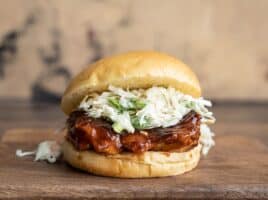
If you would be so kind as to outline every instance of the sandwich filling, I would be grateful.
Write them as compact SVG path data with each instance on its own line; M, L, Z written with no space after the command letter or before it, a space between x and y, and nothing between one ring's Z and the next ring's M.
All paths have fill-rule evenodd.
M92 149L99 153L114 154L124 151L128 151L136 153L140 153L151 150L154 151L186 151L201 143L203 147L202 153L206 155L210 147L214 145L213 134L210 130L207 124L216 122L212 113L206 108L211 106L211 102L202 98L195 98L181 93L172 88L156 87L152 87L146 90L142 89L128 91L117 87L109 86L109 90L99 94L92 94L85 97L78 106L77 110L73 111L67 121L68 133L67 138L77 149L82 150Z

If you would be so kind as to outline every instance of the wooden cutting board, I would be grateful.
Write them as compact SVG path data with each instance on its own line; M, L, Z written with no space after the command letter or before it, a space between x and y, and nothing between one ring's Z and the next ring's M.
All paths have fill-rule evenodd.
M42 198L57 199L64 199L71 198L80 199L103 198L148 198L152 199L159 198L166 199L167 197L182 199L189 198L212 199L238 198L242 199L249 198L253 198L268 199L268 151L267 142L268 137L267 133L259 130L263 130L267 131L267 126L260 128L256 126L231 127L233 133L219 134L216 138L217 145L211 151L207 157L203 157L198 167L191 172L180 176L163 178L139 179L125 179L102 177L87 174L72 168L62 161L55 164L49 164L45 162L33 162L33 157L16 158L15 153L16 149L30 150L34 149L39 142L48 139L62 138L61 134L54 134L52 130L13 129L5 132L0 142L0 199L38 199ZM225 132L231 128L219 124L217 129ZM254 129L258 131L248 131L250 129Z

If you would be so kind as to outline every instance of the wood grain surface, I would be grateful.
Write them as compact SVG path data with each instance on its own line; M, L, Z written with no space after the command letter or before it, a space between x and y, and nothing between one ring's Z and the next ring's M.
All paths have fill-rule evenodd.
M0 156L0 199L58 199L127 198L141 198L154 199L158 198L197 199L268 199L268 125L267 106L219 105L214 108L218 121L212 128L217 133L216 140L217 145L213 148L207 157L203 157L197 168L189 173L179 176L163 178L141 179L123 179L94 176L74 169L61 161L53 165L43 162L33 162L33 157L21 158L16 158L15 149L33 150L39 142L45 139L61 138L63 136L54 133L58 123L55 118L63 117L58 110L52 106L40 107L33 109L27 105L13 107L6 103L6 107L0 106L1 111L10 110L5 116L1 114L0 125L6 124L1 127ZM50 123L52 127L48 129Z

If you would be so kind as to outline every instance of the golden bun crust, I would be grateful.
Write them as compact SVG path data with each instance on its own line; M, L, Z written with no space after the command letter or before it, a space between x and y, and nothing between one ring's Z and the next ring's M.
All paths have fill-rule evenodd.
M174 87L175 88L183 93L188 94L194 97L198 97L201 96L201 91L198 79L190 68L180 61L172 57L162 53L151 51L138 51L134 52L130 52L105 58L98 61L90 65L77 75L71 82L64 93L61 104L61 108L66 114L70 114L77 106L83 98L85 96L90 93L97 92L101 92L107 89L110 84L118 87L132 89L143 88L145 89L154 86Z
M156 152L150 151L140 154L125 153L113 155L105 155L96 153L93 151L78 151L74 148L72 144L65 140L62 147L64 159L72 166L79 169L93 174L105 176L127 178L142 178L157 177L172 176L182 174L191 170L196 167L199 161L200 157L201 146L200 144L194 148L186 152L181 153L177 152Z

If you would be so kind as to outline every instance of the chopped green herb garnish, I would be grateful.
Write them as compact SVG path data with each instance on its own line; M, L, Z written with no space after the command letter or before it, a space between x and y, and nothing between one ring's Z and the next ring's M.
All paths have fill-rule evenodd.
M132 124L134 128L139 129L144 129L149 128L150 124L150 119L148 118L143 119L145 120L145 123L141 124L139 118L137 116L133 116L131 119L131 124Z
M142 109L146 106L146 102L140 99L135 98L131 98L133 99L130 99L130 101L132 104L134 109L138 110Z
M109 97L108 100L109 105L110 105L115 108L120 112L123 112L124 110L123 106L120 104L119 97Z
M114 123L113 123L112 127L115 132L120 133L121 133L123 129L121 125L117 122L116 122Z

